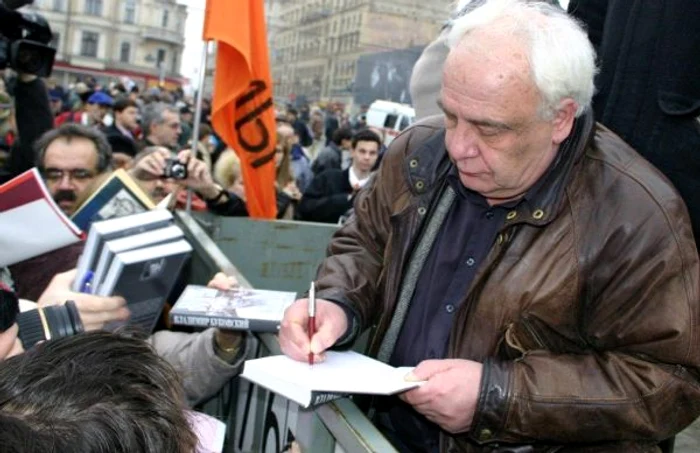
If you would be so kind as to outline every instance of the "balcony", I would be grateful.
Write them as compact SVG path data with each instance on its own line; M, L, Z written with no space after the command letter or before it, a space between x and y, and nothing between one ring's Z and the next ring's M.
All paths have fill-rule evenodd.
M153 27L145 27L142 32L141 35L144 40L148 40L161 42L180 46L184 46L184 37L173 31L165 29Z

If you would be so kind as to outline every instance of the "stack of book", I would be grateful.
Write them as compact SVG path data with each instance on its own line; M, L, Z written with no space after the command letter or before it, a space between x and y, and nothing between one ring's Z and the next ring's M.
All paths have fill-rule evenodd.
M153 330L169 294L177 282L184 265L191 255L192 248L185 238L181 229L173 223L172 214L166 210L156 209L132 215L91 223L84 250L79 260L73 290L102 296L118 295L126 299L131 315L128 324L140 327L148 332Z

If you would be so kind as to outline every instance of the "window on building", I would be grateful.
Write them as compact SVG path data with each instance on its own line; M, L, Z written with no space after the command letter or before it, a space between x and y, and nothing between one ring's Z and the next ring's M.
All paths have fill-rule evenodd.
M124 22L128 24L135 24L136 20L136 4L135 0L126 0L125 7Z
M100 16L102 15L103 4L103 0L85 0L85 13L89 15Z
M52 5L52 9L55 11L64 11L65 9L65 0L53 0Z
M178 56L176 52L173 52L171 56L172 60L171 65L171 72L173 73L177 73L179 72L177 67L178 65Z
M120 62L124 63L128 63L130 62L131 52L131 47L130 43L126 42L121 43L120 54Z
M169 17L169 10L164 10L163 13L162 18L162 22L161 26L164 28L166 28L168 27Z
M98 46L99 42L99 34L94 32L90 32L84 31L82 34L81 46L81 50L80 55L86 57L97 57Z
M165 61L166 57L166 50L161 48L162 49L158 49L157 54L157 67L161 67L161 64Z
M60 44L60 33L56 32L54 32L52 36L52 38L49 44L49 46L55 49L58 49Z

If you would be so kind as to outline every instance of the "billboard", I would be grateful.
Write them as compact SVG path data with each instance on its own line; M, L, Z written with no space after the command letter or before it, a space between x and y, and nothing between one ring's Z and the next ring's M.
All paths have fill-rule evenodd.
M410 80L413 67L423 51L423 46L388 51L362 55L358 60L355 79L353 85L353 100L356 105L368 105L377 100L385 100L407 104L411 103L409 88Z

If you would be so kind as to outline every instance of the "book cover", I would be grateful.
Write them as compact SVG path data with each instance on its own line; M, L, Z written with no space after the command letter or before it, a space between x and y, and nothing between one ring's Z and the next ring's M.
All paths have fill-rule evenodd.
M25 172L0 186L0 250L0 266L6 266L32 258L77 242L82 239L82 230L67 217L53 199L37 169L35 168Z
M174 242L124 252L116 254L104 281L97 294L101 296L122 296L126 301L131 315L127 325L138 327L149 334L155 326L168 296L177 282L184 265L191 255L192 248L186 240L182 239ZM120 326L111 324L107 329L113 329Z
M276 291L242 288L236 288L224 291L197 285L188 285L170 312L171 322L176 325L185 325L199 327L217 327L230 330L249 330L255 332L277 332L286 308L296 300L296 293L290 292Z
M407 381L404 378L412 368L396 368L374 359L352 351L328 351L324 362L312 365L294 360L283 355L265 357L246 361L241 376L246 379L305 407L323 404L346 395L361 394L389 395L399 393L420 386L423 382Z
M161 228L116 239L106 241L96 262L93 278L91 285L94 295L102 283L112 261L115 255L122 252L172 242L182 238L184 234L178 226L171 225L164 228Z
M140 213L156 207L152 201L123 169L119 169L112 174L77 210L72 217L73 222L84 230L89 229L91 222L110 219Z
M73 284L73 291L80 292L86 275L90 272L94 272L104 244L107 241L132 235L155 229L169 226L173 221L173 215L167 210L152 210L137 214L93 223L90 227L83 252L80 257L78 262L76 278Z

